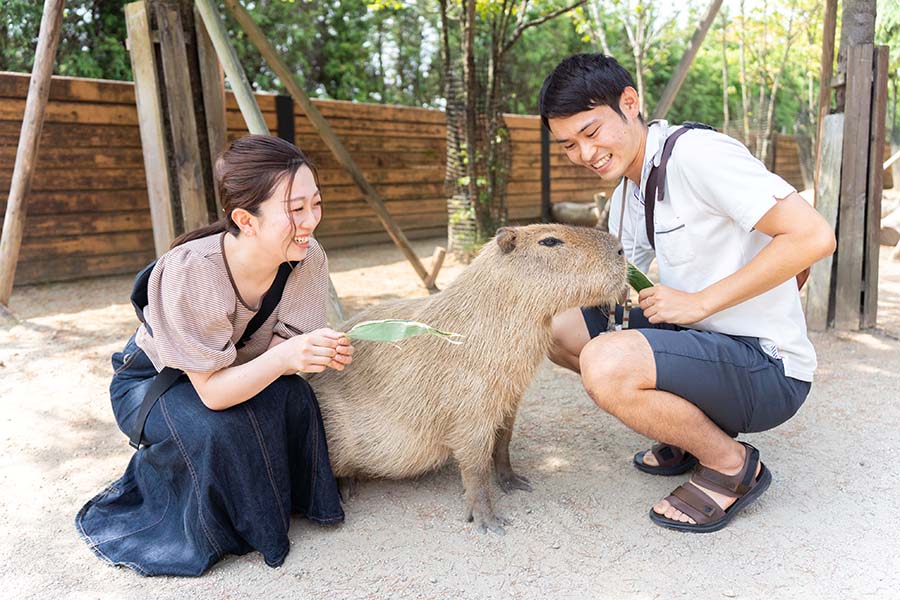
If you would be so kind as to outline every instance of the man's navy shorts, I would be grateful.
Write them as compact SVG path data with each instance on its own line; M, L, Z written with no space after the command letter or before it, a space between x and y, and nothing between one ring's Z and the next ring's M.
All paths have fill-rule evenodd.
M644 317L640 307L629 312L629 329L636 329L646 338L654 353L658 390L670 392L693 403L724 431L733 437L740 433L764 431L776 427L793 416L807 397L811 383L785 376L782 361L763 352L757 338L725 335L720 333L689 329L667 324L652 324ZM589 335L593 338L607 330L608 310L599 308L582 308ZM621 324L622 308L618 306L616 320Z

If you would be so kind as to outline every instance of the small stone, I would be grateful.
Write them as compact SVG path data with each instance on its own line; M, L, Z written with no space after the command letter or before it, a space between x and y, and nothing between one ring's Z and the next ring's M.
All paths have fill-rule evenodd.
M433 584L437 583L437 578L433 577L428 581Z
M551 546L552 549L559 549L560 547L560 543L558 542L554 542Z
M733 598L737 597L737 593L732 590L729 590L722 592L722 595L729 598Z

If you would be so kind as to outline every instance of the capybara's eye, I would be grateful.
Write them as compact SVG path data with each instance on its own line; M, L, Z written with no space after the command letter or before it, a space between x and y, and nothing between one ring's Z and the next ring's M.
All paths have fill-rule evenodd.
M551 247L564 244L560 239L553 237L542 238L538 243L544 246Z

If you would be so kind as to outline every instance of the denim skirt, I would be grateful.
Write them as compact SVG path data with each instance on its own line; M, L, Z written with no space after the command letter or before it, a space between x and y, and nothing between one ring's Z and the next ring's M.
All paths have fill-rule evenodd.
M308 383L298 376L280 377L252 399L220 412L207 409L185 375L159 398L147 420L144 432L145 446L134 453L123 476L90 500L76 515L76 527L94 553L111 564L126 566L145 576L160 575L198 576L227 554L241 555L255 550L261 553L269 567L281 566L289 550L288 530L292 513L323 525L344 521L338 489L330 466L324 430L316 398ZM115 373L110 386L111 403L119 428L128 436L156 369L132 338L121 352L111 357Z

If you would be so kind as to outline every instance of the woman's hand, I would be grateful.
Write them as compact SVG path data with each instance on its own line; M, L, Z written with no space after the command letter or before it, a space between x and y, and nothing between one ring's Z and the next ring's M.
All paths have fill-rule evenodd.
M680 291L663 285L656 285L650 288L646 288L639 293L639 305L645 317L653 324L666 323L677 325L686 325L698 322L710 315L705 307L702 295Z
M322 372L327 368L342 370L352 362L353 348L349 339L343 333L335 331L329 328L321 328L306 334L295 336L276 345L287 361L286 370L293 372L318 373Z
M341 371L352 362L352 356L354 349L351 344L351 340L341 333L338 340L338 344L335 349L335 356L328 366L336 370Z

